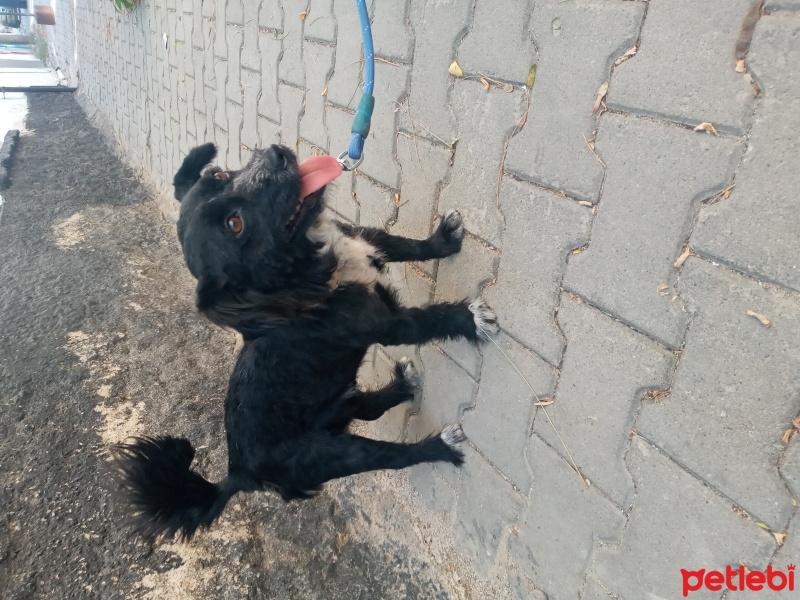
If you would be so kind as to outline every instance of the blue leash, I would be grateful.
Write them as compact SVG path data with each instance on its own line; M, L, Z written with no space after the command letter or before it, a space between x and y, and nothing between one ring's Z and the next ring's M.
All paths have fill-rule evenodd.
M356 0L362 33L365 62L364 85L361 99L356 112L351 130L352 134L348 150L340 155L338 159L344 170L352 170L359 166L363 160L363 151L364 143L369 133L374 104L373 92L374 88L374 50L369 17L365 0Z

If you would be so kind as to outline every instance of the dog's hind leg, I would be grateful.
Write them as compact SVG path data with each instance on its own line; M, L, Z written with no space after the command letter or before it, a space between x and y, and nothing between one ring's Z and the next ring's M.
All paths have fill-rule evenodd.
M339 226L346 235L353 237L360 237L380 251L384 259L389 262L420 261L447 257L460 251L464 234L463 224L461 215L456 211L451 211L443 215L436 231L427 240L415 240L389 234L381 229L361 227L339 224Z
M440 433L415 443L407 444L374 440L350 434L318 434L299 441L300 445L284 449L292 455L284 471L292 486L306 490L316 489L326 481L368 471L387 469L399 469L425 462L449 462L457 466L463 463L463 455L457 446L466 439L459 425L444 428Z

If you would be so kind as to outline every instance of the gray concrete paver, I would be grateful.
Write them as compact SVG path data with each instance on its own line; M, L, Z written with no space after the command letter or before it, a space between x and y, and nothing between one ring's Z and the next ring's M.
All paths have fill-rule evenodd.
M565 278L565 287L580 294L593 303L674 349L680 345L688 318L682 310L680 301L673 301L670 294L662 295L658 290L661 285L674 283L677 273L673 265L689 233L698 202L729 186L741 150L737 141L674 127L666 127L648 120L609 114L603 117L597 137L597 150L608 166L603 196L593 223L589 247L579 255L571 256ZM641 173L648 173L646 178L636 177Z
M325 108L326 98L324 94L327 81L333 69L334 49L326 45L306 42L304 47L306 73L305 78L307 89L303 115L300 121L299 132L302 138L323 150L328 150L328 136L325 126Z
M488 288L486 296L491 305L503 315L502 326L518 339L536 351L550 363L557 364L563 351L563 337L554 319L559 300L561 283L567 264L567 256L570 251L585 244L588 239L592 215L590 208L527 184L506 177L503 182L500 197L500 207L505 217L504 246L495 284Z
M537 399L552 395L556 379L555 371L543 361L505 335L500 335L495 343L484 347L482 373L474 409L467 411L464 416L464 430L471 442L508 477L523 494L528 494L532 479L524 459ZM528 383L534 388L531 392Z
M458 143L452 168L460 176L451 178L449 184L441 191L439 213L457 209L461 211L466 229L497 247L501 247L502 215L498 207L498 176L507 139L520 121L522 115L524 98L521 92L508 93L495 89L487 93L482 84L476 81L458 81L452 97L454 111L458 116Z
M406 15L409 0L400 0L395 2L384 2L376 1L372 3L370 15L371 16L373 40L376 56L406 62L411 60L414 38Z
M800 298L775 289L765 289L762 285L698 259L690 258L682 272L679 290L691 314L692 322L670 395L657 403L646 403L637 424L638 430L714 488L722 492L759 520L778 530L784 528L793 510L791 500L775 468L783 448L781 437L798 410L800 359L796 350L800 332ZM768 328L747 313L748 309L768 316L773 324ZM757 370L751 367L753 360L759 361Z
M455 531L456 537L464 552L472 558L477 572L485 577L493 566L501 540L512 522L516 520L524 505L523 499L499 473L473 450L469 447L465 452L467 459L463 468L456 510Z
M680 570L717 569L742 563L752 568L763 568L776 547L775 539L751 520L736 513L732 505L685 471L637 435L633 440L627 462L637 488L637 499L618 547L599 548L594 568L613 593L625 598L681 598L682 580ZM720 593L704 590L692 593L692 599L719 599Z
M397 205L392 190L376 184L364 176L356 175L354 192L359 205L359 216L360 224L367 227L373 227L385 230L396 219Z
M482 290L495 276L499 259L498 252L476 239L466 235L463 241L461 250L458 254L439 260L435 290L437 301L448 301L455 302L480 296Z
M585 477L606 494L622 509L628 510L634 496L633 483L624 462L628 441L645 389L662 389L667 387L675 360L671 353L622 324L585 304L565 299L561 304L558 317L566 338L566 347L554 404L547 408L549 415ZM534 429L565 461L569 459L547 418L537 418Z
M729 198L702 210L691 243L698 251L753 275L800 291L800 214L796 209L797 191L800 187L800 165L794 145L795 133L800 130L800 79L792 72L800 59L800 16L790 19L763 18L759 24L748 57L748 64L758 81L763 93L756 109L745 155L737 173L737 183Z
M735 69L733 49L744 18L753 3L749 0L732 0L722 3L711 0L676 0L671 2L654 2L648 7L647 19L642 31L641 46L635 57L620 65L615 72L608 98L609 106L616 109L640 112L691 125L712 121L718 130L742 135L747 130L754 102L752 87Z
M593 488L585 486L573 469L537 437L532 436L528 450L528 460L532 468L534 482L527 508L518 525L518 534L509 538L509 549L518 566L533 579L551 600L577 598L582 585L586 570L590 565L599 541L615 543L621 535L625 520L622 512Z
M532 90L527 124L509 145L506 169L523 178L551 188L561 190L580 199L596 202L603 177L603 167L589 149L587 141L593 138L597 122L592 110L597 92L603 82L608 80L612 60L623 53L636 42L645 4L640 2L604 1L582 2L550 0L535 6L531 21L533 36L539 50L535 83Z
M309 0L280 0L284 13L282 37L282 53L280 62L278 66L279 79L301 87L305 84L304 74L303 53L304 49L303 38L304 22L299 17L300 13L307 11Z

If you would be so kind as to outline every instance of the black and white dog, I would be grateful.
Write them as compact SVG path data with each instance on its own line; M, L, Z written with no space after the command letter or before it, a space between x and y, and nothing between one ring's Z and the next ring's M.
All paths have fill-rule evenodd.
M418 261L446 257L460 251L463 235L462 221L457 211L444 215L435 233L423 242L402 238L378 229L356 227L329 220L323 212L324 186L342 170L332 157L314 157L299 165L293 151L279 145L256 151L245 169L226 172L217 167L204 169L216 155L215 146L208 144L192 149L174 178L175 196L181 203L178 233L188 268L197 280L197 308L216 324L242 332L245 341L229 383L225 411L229 462L228 475L220 483L211 483L190 468L195 452L188 440L169 437L140 438L113 448L115 473L136 529L145 536L191 537L198 528L210 525L237 491L274 490L286 500L307 498L326 481L371 470L403 468L421 462L445 461L460 466L464 457L456 446L465 439L458 425L418 442L406 444L372 440L346 432L351 420L376 420L388 409L413 398L419 381L410 360L399 361L391 384L374 392L355 389L356 373L370 344L419 344L433 340L464 338L476 342L497 332L496 315L481 301L436 304L422 308L404 308L383 273L386 261Z

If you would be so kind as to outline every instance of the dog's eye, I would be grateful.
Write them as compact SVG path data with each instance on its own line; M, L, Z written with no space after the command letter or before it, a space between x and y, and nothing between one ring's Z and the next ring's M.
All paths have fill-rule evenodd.
M234 213L226 219L226 226L233 234L237 235L241 233L243 229L243 222L241 218L238 213Z
M214 174L214 178L221 181L227 181L230 177L228 172L223 171L219 171Z

